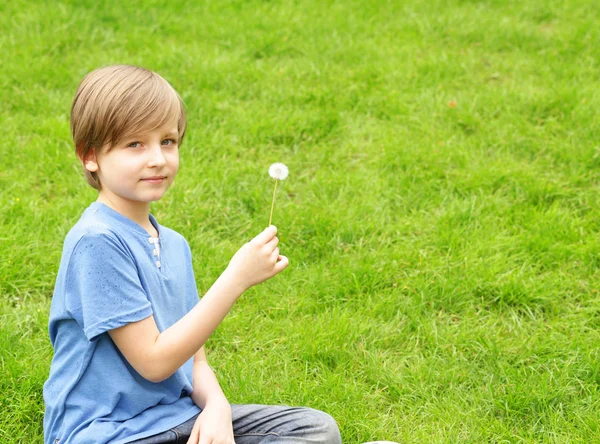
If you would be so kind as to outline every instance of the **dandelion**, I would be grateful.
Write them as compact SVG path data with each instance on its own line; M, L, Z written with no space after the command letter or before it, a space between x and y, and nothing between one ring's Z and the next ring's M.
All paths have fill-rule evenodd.
M286 179L289 171L287 166L282 163L273 163L269 168L268 172L271 177L276 180L273 194L271 210L269 222L269 226L271 225L274 206L275 196L278 181Z

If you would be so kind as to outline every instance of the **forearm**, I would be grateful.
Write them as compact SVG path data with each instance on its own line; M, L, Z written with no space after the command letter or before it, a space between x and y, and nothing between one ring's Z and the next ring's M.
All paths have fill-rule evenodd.
M200 360L200 362L194 362L193 387L193 391L191 395L192 399L196 405L202 409L211 404L229 405L229 404L224 394L212 369L208 364L206 360Z
M166 378L172 374L196 353L202 347L230 310L232 306L243 292L243 288L237 285L230 273L226 270L217 280L194 308L180 320L157 336L152 349L152 360L156 379L161 380Z

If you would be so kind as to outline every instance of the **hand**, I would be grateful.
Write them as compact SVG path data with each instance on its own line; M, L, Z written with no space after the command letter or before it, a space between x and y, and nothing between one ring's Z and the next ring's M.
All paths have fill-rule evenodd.
M198 417L195 423L189 438L186 444L235 444L233 432L231 408L229 404L207 404Z
M277 230L276 226L270 226L237 251L231 260L228 269L235 280L241 285L244 290L268 279L279 273L289 265L288 258L279 254L279 248L277 247L279 240L276 236Z

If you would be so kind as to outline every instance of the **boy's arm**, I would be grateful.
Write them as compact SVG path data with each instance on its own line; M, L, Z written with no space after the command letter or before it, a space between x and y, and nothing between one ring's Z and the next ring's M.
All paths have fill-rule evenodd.
M212 369L208 364L204 350L202 347L194 356L192 400L202 409L201 414L197 417L187 444L216 443L234 443L234 437L232 415L232 409L223 392Z
M224 318L235 302L244 291L226 270L217 280L195 307L176 323L167 329L160 333L153 316L109 331L111 338L130 364L145 378L153 382L159 382L169 377L202 347L209 337Z
M229 404L220 386L213 370L208 364L203 346L194 356L193 375L193 391L191 396L195 404L203 410L207 404L212 404L229 407Z
M270 226L251 241L244 245L232 258L229 265L196 306L181 319L163 332L159 331L153 316L109 331L109 335L131 366L143 377L153 382L159 382L169 377L189 359L197 353L224 318L235 302L246 289L275 275L287 267L289 263L287 257L279 255L278 242L275 226Z

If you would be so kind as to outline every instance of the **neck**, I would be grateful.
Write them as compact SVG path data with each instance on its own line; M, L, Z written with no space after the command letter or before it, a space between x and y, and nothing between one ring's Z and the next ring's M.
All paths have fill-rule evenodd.
M110 208L128 218L139 225L147 231L150 235L155 236L156 234L156 230L151 223L149 219L150 203L146 202L138 202L124 201L121 199L110 196L100 191L97 201L106 205Z

